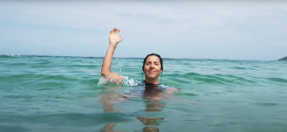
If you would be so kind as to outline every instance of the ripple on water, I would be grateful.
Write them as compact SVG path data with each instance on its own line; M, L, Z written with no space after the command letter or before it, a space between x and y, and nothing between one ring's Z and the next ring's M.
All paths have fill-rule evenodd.
M210 84L225 85L229 84L230 85L237 84L241 84L256 83L256 82L252 80L246 79L243 77L234 75L222 74L217 74L207 75L196 73L187 73L185 74L168 74L164 76L172 79L171 80L171 81L175 81L179 83L189 84L190 83L201 83Z
M287 79L279 78L266 78L267 80L275 82L283 83L287 84Z
M27 123L40 124L44 124L48 126L52 125L53 126L66 126L64 125L73 126L83 126L100 125L109 123L120 122L128 122L133 120L128 115L118 112L114 112L112 113L63 113L45 114L35 115L30 115L10 114L0 114L1 119L0 123L9 123L14 124L19 121Z
M243 70L247 69L247 68L239 66L234 66L229 68L234 69Z
M258 103L253 103L251 104L262 106L275 106L280 105L278 103L264 102L256 102Z

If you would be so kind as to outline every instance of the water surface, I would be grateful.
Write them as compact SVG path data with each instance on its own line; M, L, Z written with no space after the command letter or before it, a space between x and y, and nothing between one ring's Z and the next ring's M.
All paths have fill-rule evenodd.
M103 98L123 93L127 87L120 87L113 85L98 85L103 58L63 57L56 57L18 56L12 57L0 56L0 132L48 132L52 131L73 132L108 131L118 131L135 132L139 131L186 132L192 131L211 132L233 131L240 132L252 132L256 131L267 132L282 132L287 131L287 63L275 61L250 61L228 60L217 60L169 59L164 59L164 70L160 80L163 85L181 89L171 97L158 101L149 100L138 97L122 101L115 96L108 105L103 103ZM112 68L114 72L142 81L144 77L141 68L143 59L114 58ZM110 106L114 111L108 111Z

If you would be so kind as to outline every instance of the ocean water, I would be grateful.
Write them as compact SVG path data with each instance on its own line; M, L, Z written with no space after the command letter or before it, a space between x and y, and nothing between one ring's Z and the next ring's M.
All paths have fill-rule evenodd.
M171 97L160 100L149 100L139 97L123 100L118 97L126 87L122 87L108 84L104 85L98 85L103 58L60 57L20 56L0 56L0 132L49 132L53 131L70 132L114 132L118 131L133 132L188 132L192 131L203 132L220 132L224 131L243 132L287 132L287 62L269 61L212 60L204 59L164 59L164 70L160 79L161 83L171 88L179 88ZM142 81L143 75L141 68L143 59L131 58L114 58L112 68L114 72Z

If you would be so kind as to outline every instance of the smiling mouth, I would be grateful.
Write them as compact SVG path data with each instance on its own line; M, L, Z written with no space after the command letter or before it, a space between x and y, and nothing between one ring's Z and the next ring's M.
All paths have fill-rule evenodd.
M147 71L150 73L155 73L155 71Z

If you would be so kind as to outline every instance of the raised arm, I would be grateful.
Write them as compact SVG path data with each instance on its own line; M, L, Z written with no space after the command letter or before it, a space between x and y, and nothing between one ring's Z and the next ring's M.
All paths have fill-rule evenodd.
M120 75L113 72L111 70L112 61L115 50L118 43L122 40L122 36L119 37L119 32L121 31L115 28L109 33L109 47L106 53L105 57L103 61L101 72L101 75L107 79L109 80L109 82L115 83L121 85L122 81L122 79Z

